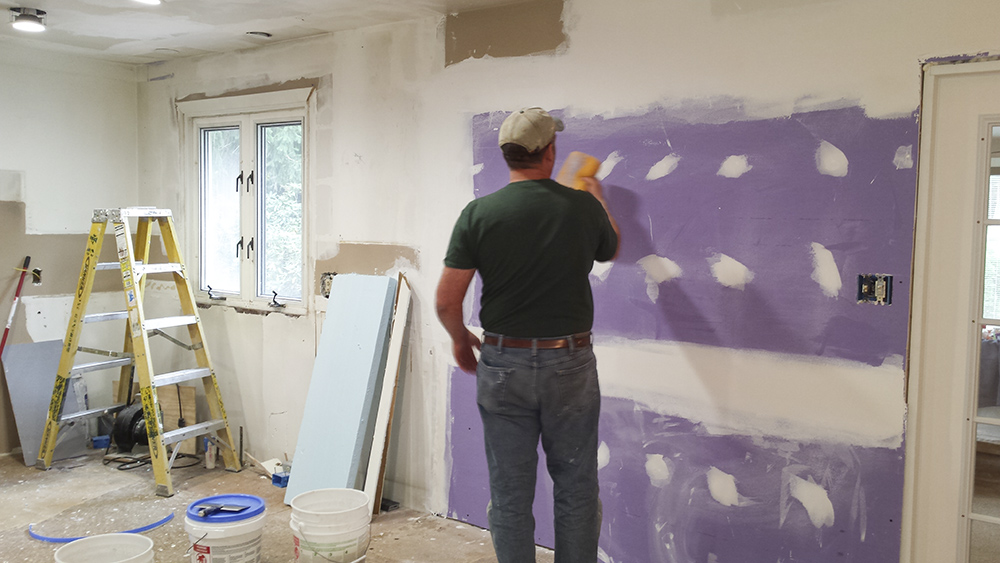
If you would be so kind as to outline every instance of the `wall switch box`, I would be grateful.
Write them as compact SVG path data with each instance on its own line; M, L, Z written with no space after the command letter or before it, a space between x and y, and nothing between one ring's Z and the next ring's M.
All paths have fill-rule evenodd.
M859 274L858 278L857 297L858 303L871 303L881 305L887 305L891 304L892 296L892 275L878 274Z

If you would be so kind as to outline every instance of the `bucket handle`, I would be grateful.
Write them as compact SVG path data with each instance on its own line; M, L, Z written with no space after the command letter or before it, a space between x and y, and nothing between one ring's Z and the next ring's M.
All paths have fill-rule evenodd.
M208 533L207 531L203 536L190 545L184 554L184 557L187 557L188 555L194 547L196 545L200 542L207 537Z
M332 563L337 563L334 559L330 559L330 558L320 553L314 548L307 548L303 546L299 546L299 549L304 549L310 551L314 555ZM309 541L305 538L305 534L299 525L292 519L289 523L293 531L298 535L308 542Z

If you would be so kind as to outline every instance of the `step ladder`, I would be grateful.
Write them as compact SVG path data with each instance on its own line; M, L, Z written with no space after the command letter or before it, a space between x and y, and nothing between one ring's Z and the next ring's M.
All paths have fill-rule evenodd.
M208 351L192 288L181 256L170 209L138 208L95 209L55 383L36 465L40 469L50 468L59 430L66 424L120 411L130 403L134 378L137 376L149 444L149 449L158 495L168 497L174 494L170 470L180 448L175 446L168 461L167 447L193 437L207 435L219 446L226 468L231 471L241 470ZM163 431L162 416L157 397L157 388L198 379L202 380L212 419L167 432ZM62 413L67 387L71 379L87 372L117 369L121 372L115 405L66 414ZM154 333L165 335L163 328L186 326L191 340L190 346L169 338L194 354L197 367L154 375L152 358L149 354L149 336ZM145 318L143 298L147 274L172 274L180 304L182 315L162 318ZM86 315L86 310L97 271L112 270L120 272L127 310ZM125 320L124 348L122 352L101 350L78 346L84 324ZM98 263L108 224L113 228L119 262ZM150 245L153 222L157 224L168 262L149 264ZM106 360L75 365L77 352L106 356ZM137 224L134 240L130 233L130 218Z

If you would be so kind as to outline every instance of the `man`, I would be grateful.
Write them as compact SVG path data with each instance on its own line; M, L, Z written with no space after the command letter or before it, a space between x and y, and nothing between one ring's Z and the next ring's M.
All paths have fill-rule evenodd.
M510 171L510 184L495 193L470 202L455 224L437 293L437 313L452 339L454 356L460 368L477 374L477 400L483 423L491 493L488 515L494 547L499 563L535 562L533 505L539 436L546 454L548 471L554 482L555 563L595 563L601 522L597 469L598 427L600 398L595 359L591 345L593 302L588 276L594 261L607 261L617 256L619 231L607 208L599 181L589 178L585 192L565 187L550 179L555 161L555 135L564 125L540 108L525 108L508 116L499 130L499 144ZM484 333L483 345L464 325L462 303L476 270L483 281L480 318ZM482 348L477 361L473 348Z

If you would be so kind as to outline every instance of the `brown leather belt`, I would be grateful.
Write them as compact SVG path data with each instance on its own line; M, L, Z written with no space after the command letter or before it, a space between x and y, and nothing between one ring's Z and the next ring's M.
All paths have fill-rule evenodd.
M516 348L553 349L590 347L592 343L592 336L591 332L586 332L573 335L568 337L558 338L536 338L532 339L520 338L504 337L492 335L485 335L483 339L484 344L489 345Z

